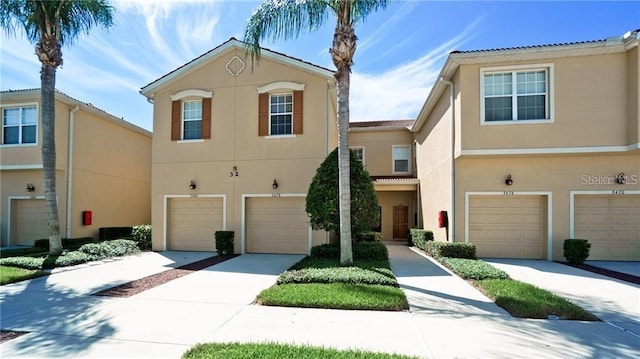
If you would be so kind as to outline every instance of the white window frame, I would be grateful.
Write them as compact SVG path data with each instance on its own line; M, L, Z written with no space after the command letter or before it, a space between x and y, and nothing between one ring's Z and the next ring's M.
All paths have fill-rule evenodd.
M360 150L361 154L361 158L360 160L364 167L365 163L365 147L363 146L353 146L349 148L355 151Z
M39 104L37 103L19 103L15 104L9 104L0 106L0 134L2 141L0 141L0 146L5 147L22 147L37 146L38 144L40 124L39 117L40 117ZM36 127L35 142L31 143L23 143L21 142L13 144L4 144L4 110L7 109L18 108L22 109L29 107L36 107L36 121L35 125ZM19 140L22 141L22 123L19 126Z
M182 100L181 103L181 141L203 141L202 124L202 119L203 103L202 99L190 99L186 100ZM184 135L185 127L186 122L194 122L199 120L201 124L201 129L200 138L186 139ZM190 103L196 103L196 102L200 103L200 115L199 119L185 119L185 104Z
M411 145L393 145L392 148L392 170L393 174L410 174L412 169L411 162L412 153L411 149ZM408 152L407 153L407 171L396 171L395 164L396 159L395 156L395 149L397 148L407 148Z
M555 102L554 89L555 85L554 80L554 63L546 63L544 64L536 64L512 66L507 66L483 68L480 69L480 119L481 125L503 125L526 124L539 124L554 123L554 117ZM527 120L517 120L517 88L516 73L526 71L536 71L541 70L546 71L547 77L547 91L545 104L546 108L547 118L543 119ZM484 79L486 74L497 73L505 73L510 71L513 75L513 80L512 82L513 90L511 95L513 99L512 106L512 120L498 121L485 121L485 86Z
M269 93L269 113L268 121L269 137L290 137L294 136L294 96L293 92L277 92L273 93ZM272 115L289 115L291 120L291 132L283 134L272 134ZM271 99L275 96L291 96L291 112L273 113L271 111Z

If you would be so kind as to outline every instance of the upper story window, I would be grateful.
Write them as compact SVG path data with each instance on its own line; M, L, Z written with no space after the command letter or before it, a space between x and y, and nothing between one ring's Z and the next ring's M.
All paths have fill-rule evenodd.
M172 141L190 141L207 139L211 139L211 116L212 91L207 91L190 89L182 91L170 96L172 101L171 137Z
M543 121L552 122L553 103L552 66L548 65L542 67L530 68L519 67L508 69L504 68L482 69L481 74L481 115L483 123L512 123L516 121L537 122Z
M278 94L270 95L269 127L270 129L269 135L273 136L280 135L290 135L294 133L292 132L293 126L293 93L288 93L286 94Z
M294 135L303 134L303 91L306 85L290 82L275 82L257 88L259 96L258 101L258 135L265 137L294 137Z
M364 153L364 147L360 146L356 146L358 147L350 147L351 151L353 151L359 161L364 165L364 158L365 160Z
M2 144L4 145L35 144L37 137L38 115L37 106L33 105L28 106L14 107L7 107L2 109Z
M202 139L202 100L194 100L190 101L182 101L182 139L185 140Z
M409 161L410 157L410 146L393 146L393 173L409 173L410 171Z

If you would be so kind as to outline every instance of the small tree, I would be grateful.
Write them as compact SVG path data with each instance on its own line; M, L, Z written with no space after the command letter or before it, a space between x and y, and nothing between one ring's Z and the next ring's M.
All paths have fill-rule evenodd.
M312 228L316 230L339 231L340 227L338 150L336 147L327 157L317 170L309 189L306 200L306 211L309 215ZM362 163L357 158L354 152L350 151L351 222L351 230L354 234L360 231L375 228L379 222L379 205L373 184L368 172L363 167Z

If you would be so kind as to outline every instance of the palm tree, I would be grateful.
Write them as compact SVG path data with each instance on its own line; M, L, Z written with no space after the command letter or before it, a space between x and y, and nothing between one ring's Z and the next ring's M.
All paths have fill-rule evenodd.
M0 25L7 33L15 34L17 27L23 27L29 41L35 44L35 53L41 63L41 100L40 115L42 123L42 156L44 175L46 209L49 231L50 254L56 255L62 252L55 180L56 155L55 142L55 89L56 69L63 64L61 47L74 41L80 33L87 33L95 25L100 25L107 28L112 25L113 9L106 0L2 0L0 7Z
M356 23L365 19L367 15L387 5L389 0L267 0L254 11L246 26L244 40L253 59L260 56L260 40L265 38L280 39L287 39L298 36L303 30L312 32L324 24L331 13L336 16L336 25L332 46L329 51L336 69L335 76L337 83L338 148L339 166L340 249L340 264L347 267L353 263L351 240L350 152L348 143L350 74L356 47L356 37L354 27Z

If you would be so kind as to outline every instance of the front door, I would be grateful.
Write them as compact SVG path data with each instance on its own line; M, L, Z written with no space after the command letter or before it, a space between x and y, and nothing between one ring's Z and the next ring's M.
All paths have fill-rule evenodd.
M393 206L393 238L402 238L406 239L408 230L408 206Z

